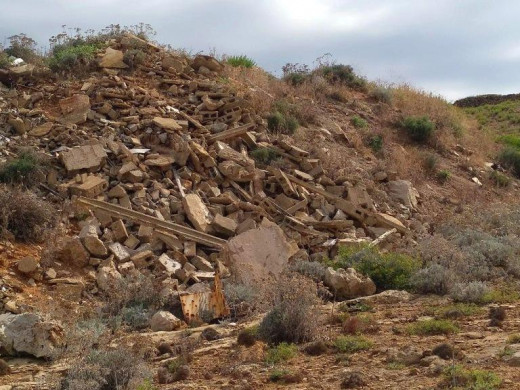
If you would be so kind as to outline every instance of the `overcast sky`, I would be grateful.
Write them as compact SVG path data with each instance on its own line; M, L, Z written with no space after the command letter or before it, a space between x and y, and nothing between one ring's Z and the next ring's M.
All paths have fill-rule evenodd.
M373 80L378 79L390 82L406 82L453 99L473 94L494 93L520 93L520 0L250 0L0 0L0 42L6 43L5 38L22 31L47 46L49 37L61 31L61 26L99 29L113 23L130 25L142 22L151 24L157 32L156 41L195 52L207 52L214 47L219 53L246 54L267 70L280 75L281 66L288 62L312 64L315 59L325 53L331 53L337 62L353 65L357 72Z

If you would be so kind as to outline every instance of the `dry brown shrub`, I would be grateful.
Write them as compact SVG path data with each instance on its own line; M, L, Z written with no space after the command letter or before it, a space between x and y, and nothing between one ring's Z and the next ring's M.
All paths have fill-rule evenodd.
M46 231L52 229L56 224L57 220L56 215L56 211L51 203L39 198L32 192L4 186L0 186L0 236L7 236L11 234L18 240L29 242L40 242L44 239Z
M267 342L275 344L283 342L298 343L309 341L316 337L319 323L319 318L316 307L319 301L317 296L315 283L306 278L293 274L289 275L285 275L279 279L274 287L272 298L272 308L263 319L259 326L258 333L260 337Z

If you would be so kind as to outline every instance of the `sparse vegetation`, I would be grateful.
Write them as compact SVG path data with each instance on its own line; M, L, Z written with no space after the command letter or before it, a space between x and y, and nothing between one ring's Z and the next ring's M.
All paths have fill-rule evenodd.
M457 319L463 317L468 317L473 316L479 314L483 311L481 307L475 304L467 303L455 303L455 304L433 308L433 313L437 318L444 319Z
M509 169L518 177L520 177L520 150L510 147L506 147L508 148L503 149L498 156L498 160L505 168Z
M0 166L0 183L15 184L19 184L28 188L36 186L43 175L45 171L45 164L42 158L32 151L30 150L22 150L17 157Z
M491 181L495 184L496 187L500 188L504 188L509 186L511 182L510 178L506 175L494 170L490 172L490 177Z
M55 47L53 51L53 55L49 60L49 66L54 72L66 70L69 71L73 69L81 67L87 69L90 67L95 57L95 53L101 46L98 44L79 43L76 45L60 45Z
M353 118L352 116L351 123L352 123L354 127L359 128L357 129L365 128L368 126L368 122L362 118L358 116L354 116Z
M355 89L362 90L366 90L367 86L366 80L355 73L353 67L349 65L337 64L324 64L318 67L315 72L322 75L324 77L332 84L342 84L348 87Z
M146 59L146 53L141 49L128 49L124 54L123 61L132 69L144 63Z
M234 67L237 67L252 68L256 66L256 62L252 59L249 57L245 55L237 55L233 56L227 57L226 62L230 65Z
M346 353L351 354L360 351L367 350L371 348L373 344L370 340L362 336L355 336L349 335L347 336L340 336L335 340L334 344L337 351L341 353Z
M418 143L422 143L423 144L428 142L434 133L435 127L434 123L426 116L418 117L414 117L410 116L405 118L402 123L402 126L408 135L410 139Z
M265 165L270 165L274 161L275 161L281 157L278 151L272 148L268 147L259 147L251 152L250 154L257 163Z
M291 359L296 356L298 349L294 344L290 344L283 342L271 348L267 352L266 363L272 365L287 361Z
M290 278L288 277L279 283L273 297L273 307L267 314L259 325L258 333L261 339L273 344L277 344L282 342L295 343L299 343L309 341L314 338L317 327L317 320L316 313L314 312L317 301L315 286L299 278Z
M422 335L426 336L433 335L445 335L449 334L458 333L459 329L454 323L449 320L430 319L430 320L419 321L412 324L407 327L407 333L415 335Z
M269 115L267 119L269 131L270 130L274 132L278 132L284 134L293 134L297 129L299 125L297 119L291 116L286 116L280 112L276 111Z
M379 135L375 135L371 136L368 140L368 143L369 147L373 150L374 154L380 152L383 148L383 139L382 135L377 134Z
M445 183L449 180L451 176L451 172L449 170L445 169L441 170L437 173L437 179L438 179L440 183L444 184Z
M378 102L386 103L387 104L391 104L393 99L393 92L392 88L384 86L376 86L369 92L369 96Z
M475 369L466 369L459 365L447 367L444 373L444 385L448 388L457 388L471 390L494 390L499 388L502 381L496 374L490 371Z
M125 348L121 347L117 349L109 349L93 350L84 358L77 362L69 369L61 387L64 390L102 390L125 389L136 387L146 379L151 377L151 373L142 359L131 351Z

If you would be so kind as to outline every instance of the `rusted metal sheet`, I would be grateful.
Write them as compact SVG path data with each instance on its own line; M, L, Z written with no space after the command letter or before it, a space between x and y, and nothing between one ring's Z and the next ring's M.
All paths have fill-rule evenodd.
M186 322L189 323L193 321L203 321L207 322L211 320L224 317L230 315L230 310L226 302L222 287L222 283L219 275L217 272L215 275L214 285L211 291L180 295L180 299L183 313Z

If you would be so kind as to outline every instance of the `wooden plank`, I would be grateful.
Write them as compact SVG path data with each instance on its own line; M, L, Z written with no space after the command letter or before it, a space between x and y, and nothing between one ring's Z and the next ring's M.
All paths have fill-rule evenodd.
M208 137L206 139L208 143L211 143L228 139L238 137L244 134L255 127L256 127L256 123L252 123L241 126L224 131Z
M225 240L203 233L191 228L155 218L142 213L124 208L120 206L101 201L80 197L76 200L80 204L106 212L118 218L127 219L140 224L146 224L151 226L161 234L169 234L178 235L188 240L197 242L213 248L222 249L226 242Z

